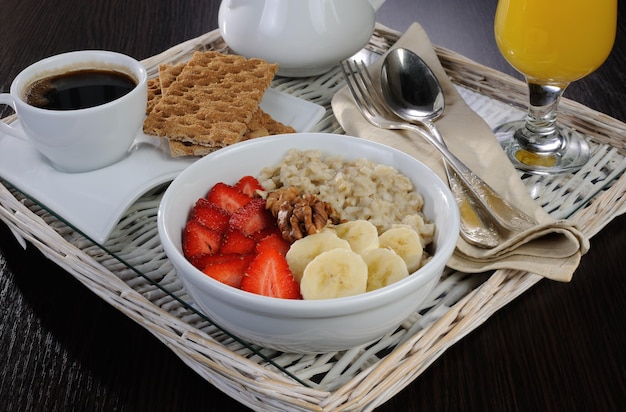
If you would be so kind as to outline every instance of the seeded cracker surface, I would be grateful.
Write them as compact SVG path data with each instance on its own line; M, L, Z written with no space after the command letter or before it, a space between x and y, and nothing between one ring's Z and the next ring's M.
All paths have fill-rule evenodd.
M161 86L159 77L152 79L148 80L147 84L148 88L148 99L146 111L146 114L149 114L153 109L160 99L161 95Z
M245 140L270 135L289 133L294 133L295 129L290 126L285 125L273 119L270 115L266 113L259 107L254 112L250 121L247 125L247 129L241 140ZM181 63L175 66L170 64L163 64L159 66L159 77L149 80L149 89L147 111L147 115L156 106L162 95L167 93L168 88L182 71L186 63ZM170 150L170 154L174 157L185 156L203 156L209 154L220 147L217 147L179 141L170 139L166 139Z
M147 117L144 123L144 131L148 134L164 137L185 143L205 146L214 149L238 142L242 139L265 91L269 85L277 70L277 65L268 63L260 59L247 59L241 56L227 55L216 52L196 52L180 73L163 93L163 84L161 97Z
M258 107L254 112L250 121L247 125L247 129L241 140L246 140L263 136L297 132L291 126L285 125L275 120L268 114ZM160 100L161 96L166 94L169 87L181 73L187 63L181 63L177 65L167 64L163 64L159 66L159 77L149 80L149 86L147 112L148 115ZM168 138L166 140L170 149L170 153L173 157L186 156L204 156L220 148L219 146L212 146L197 144L186 141L173 140Z
M265 113L262 109L258 108L253 114L252 118L244 135L240 141L277 134L295 133L295 129L291 127L274 120L269 114ZM173 140L168 140L171 155L174 157L183 156L204 156L216 150L216 147L212 147Z
M162 94L166 94L167 90L182 72L186 64L187 63L180 63L176 65L167 64L163 64L159 65L159 75L161 91Z
M173 65L165 64L159 65L159 76L148 80L148 97L146 114L150 114L154 109L160 100L162 95L166 93L167 88L173 83L176 78L181 72L185 64L182 63L175 66Z
M248 130L244 136L245 140L253 138L271 135L291 133L295 133L295 129L292 127L284 124L275 120L267 113L260 108L258 108L253 114L252 118L248 125Z

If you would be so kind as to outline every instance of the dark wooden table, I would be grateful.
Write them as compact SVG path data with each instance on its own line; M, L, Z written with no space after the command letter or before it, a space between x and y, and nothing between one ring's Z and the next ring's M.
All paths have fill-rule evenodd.
M622 261L626 248L625 216L621 216L593 238L591 251L586 255L570 284L543 281L493 316L486 323L450 349L406 389L382 406L379 410L482 411L605 411L626 409L626 277ZM23 251L4 224L0 223L0 411L42 410L195 411L246 410L241 405L201 379L153 336L105 303L30 246ZM142 59L217 27L218 0L178 0L160 1L138 0L3 0L0 16L0 89L6 93L14 76L25 66L44 57L65 51L92 48L116 50ZM378 21L402 31L414 20L423 24L434 43L451 49L490 67L515 74L496 50L492 26L496 0L388 0L378 12ZM572 85L565 95L626 122L626 20L621 12L615 49L606 64L593 75Z

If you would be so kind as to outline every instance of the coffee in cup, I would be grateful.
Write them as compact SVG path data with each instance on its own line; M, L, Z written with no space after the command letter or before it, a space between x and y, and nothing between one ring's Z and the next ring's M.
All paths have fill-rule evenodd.
M132 76L120 71L108 69L86 69L84 70L75 70L46 77L35 81L27 87L24 93L24 99L28 105L50 110L73 110L84 109L108 103L129 93L138 84Z

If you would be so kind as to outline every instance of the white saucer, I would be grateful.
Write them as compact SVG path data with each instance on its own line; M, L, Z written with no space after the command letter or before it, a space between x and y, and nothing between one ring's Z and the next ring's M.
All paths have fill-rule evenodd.
M0 176L28 196L54 213L76 229L99 244L106 242L112 230L126 210L142 195L151 189L174 179L181 171L194 162L198 158L173 158L167 153L168 149L162 147L159 139L139 133L128 156L112 166L86 173L65 173L57 171L29 143L0 132ZM299 132L309 131L321 118L325 112L324 107L268 88L261 103L261 108L276 120L293 127Z

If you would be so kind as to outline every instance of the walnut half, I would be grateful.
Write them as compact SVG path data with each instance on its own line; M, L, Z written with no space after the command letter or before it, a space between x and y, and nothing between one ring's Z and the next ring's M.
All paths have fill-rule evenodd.
M293 187L282 188L268 194L266 206L277 220L277 223L282 235L287 241L292 242L311 234L315 234L330 224L337 224L341 222L340 216L329 203L323 201L313 194L300 194L299 188Z

